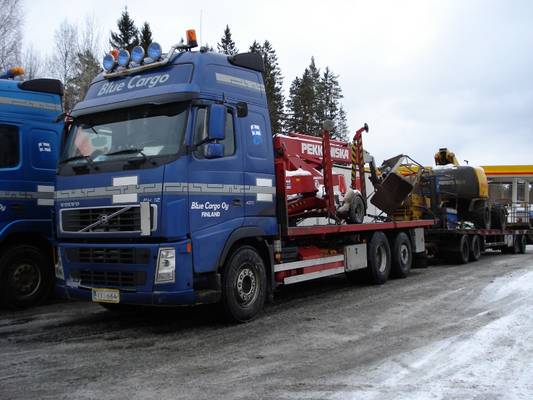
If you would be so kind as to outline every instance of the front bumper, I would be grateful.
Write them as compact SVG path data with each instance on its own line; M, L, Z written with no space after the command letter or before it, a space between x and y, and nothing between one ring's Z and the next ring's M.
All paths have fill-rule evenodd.
M133 243L129 244L60 243L59 248L63 266L65 280L56 279L56 294L60 297L70 299L79 299L92 301L92 288L118 289L120 293L120 303L124 304L147 305L183 305L216 301L216 296L206 296L204 291L195 291L193 287L193 264L190 244L186 240L172 243L144 244ZM155 284L155 278L159 248L167 248L171 247L176 249L176 259L175 282L171 283ZM104 258L114 254L127 252L134 248L138 254L141 250L143 257L135 257L135 262L127 262L128 259ZM143 280L135 280L133 285L129 282L126 288L122 281L113 277L128 275L142 276ZM87 253L93 258L88 259Z

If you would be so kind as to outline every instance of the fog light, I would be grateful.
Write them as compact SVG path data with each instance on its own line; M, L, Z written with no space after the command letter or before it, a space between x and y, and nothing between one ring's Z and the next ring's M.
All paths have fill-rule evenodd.
M56 262L54 268L55 273L55 277L59 279L64 280L64 270L61 257L61 253L59 249L60 248L55 248L56 256Z
M155 280L155 284L166 283L170 283L175 282L175 248L160 248L159 250L156 275Z

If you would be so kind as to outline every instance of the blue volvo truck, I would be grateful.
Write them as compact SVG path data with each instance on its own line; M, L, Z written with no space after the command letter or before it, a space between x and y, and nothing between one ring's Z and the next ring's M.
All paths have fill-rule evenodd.
M357 269L369 269L375 283L384 283L392 271L406 276L414 254L424 252L423 229L433 221L347 224L332 214L333 223L310 226L295 225L296 217L288 217L299 196L286 193L285 179L304 180L312 174L301 170L285 171L282 160L283 148L274 149L263 77L263 61L260 55L249 53L228 56L205 51L191 51L196 46L194 34L187 32L187 43L175 45L164 55L157 43L150 44L147 54L139 46L130 53L124 50L104 57L104 71L93 80L85 99L73 108L73 119L58 168L55 199L56 232L58 243L55 270L57 292L65 297L94 301L111 310L120 310L134 305L157 306L220 302L227 316L236 321L249 321L261 310L277 286L343 273L351 277ZM313 141L313 165L321 170L322 144ZM349 144L341 149L336 145L331 154L345 154L349 161Z
M37 304L43 301L51 294L54 281L54 264L52 260L53 247L52 242L53 235L52 224L56 168L64 123L58 119L62 112L63 85L58 81L51 79L39 79L20 81L13 79L24 71L17 67L0 75L0 305L11 307L24 307Z

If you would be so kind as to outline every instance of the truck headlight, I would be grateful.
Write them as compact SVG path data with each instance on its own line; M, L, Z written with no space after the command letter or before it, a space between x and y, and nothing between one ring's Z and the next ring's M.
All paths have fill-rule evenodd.
M165 283L170 283L175 282L175 268L176 264L175 253L175 248L160 248L159 250L157 266L155 281L156 284Z
M59 249L60 248L55 248L55 266L54 264L55 277L59 279L64 280L64 270L62 262L61 253Z

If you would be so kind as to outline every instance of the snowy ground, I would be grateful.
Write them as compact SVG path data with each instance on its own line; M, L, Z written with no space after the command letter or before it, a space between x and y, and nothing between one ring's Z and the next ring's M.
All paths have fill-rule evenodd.
M484 256L479 262L461 266L442 265L415 271L409 279L389 281L385 286L351 286L342 278L329 279L283 290L261 318L246 325L233 326L220 323L209 307L117 317L96 305L83 303L53 304L22 312L0 314L0 399L216 399L481 399L533 399L533 249L530 245L527 255L504 256L497 254Z

